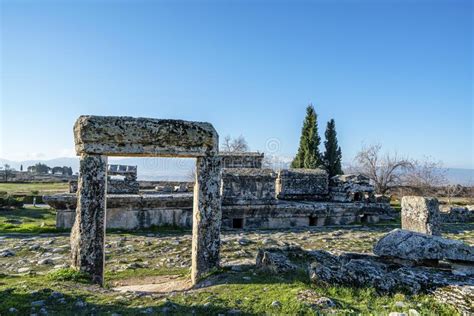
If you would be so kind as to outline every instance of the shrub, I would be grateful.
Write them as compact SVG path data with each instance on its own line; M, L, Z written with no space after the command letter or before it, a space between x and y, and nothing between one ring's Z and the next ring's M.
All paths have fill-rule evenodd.
M0 198L0 208L19 208L23 207L23 200L19 198L15 198L11 196L3 196L1 197Z

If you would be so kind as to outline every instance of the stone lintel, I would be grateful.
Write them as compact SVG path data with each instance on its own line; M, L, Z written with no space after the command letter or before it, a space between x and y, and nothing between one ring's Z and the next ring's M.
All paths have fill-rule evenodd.
M199 157L209 155L218 155L218 135L211 123L177 120L142 118L107 116L80 116L75 123L74 128L75 147L78 155L86 153L113 156L156 157Z

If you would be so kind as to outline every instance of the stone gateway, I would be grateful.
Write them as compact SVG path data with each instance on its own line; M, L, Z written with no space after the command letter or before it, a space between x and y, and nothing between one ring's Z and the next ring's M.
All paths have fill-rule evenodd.
M188 157L197 158L193 211L192 270L191 276L193 284L196 284L201 276L219 265L221 213L220 187L221 177L221 161L218 156L218 134L210 123L125 117L80 116L74 126L74 133L76 152L80 157L80 170L77 197L76 217L71 234L71 255L73 267L88 274L95 283L103 284L105 258L104 253L107 180L107 156L172 157Z

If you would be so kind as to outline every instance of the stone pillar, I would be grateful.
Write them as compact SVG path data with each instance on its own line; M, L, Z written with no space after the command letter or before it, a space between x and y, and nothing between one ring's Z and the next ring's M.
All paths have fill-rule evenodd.
M82 154L80 158L80 165L77 198L76 217L74 225L71 232L71 251L72 267L88 274L94 283L103 284L104 266L105 257L104 254L105 230L106 200L107 166L107 156Z
M203 275L212 269L219 267L220 255L220 231L222 214L221 211L221 197L220 193L221 177L221 159L217 156L205 156L196 159L196 173L194 189L193 214L192 261L192 269L191 273L192 283L196 284Z
M401 203L401 223L402 229L413 231L430 235L440 235L440 218L438 201L436 198L411 196L403 196Z

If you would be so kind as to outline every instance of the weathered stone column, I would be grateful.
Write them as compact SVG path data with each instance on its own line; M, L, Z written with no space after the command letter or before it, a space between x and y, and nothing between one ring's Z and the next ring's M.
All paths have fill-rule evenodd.
M403 196L401 203L401 223L402 229L413 231L430 235L440 235L440 217L438 199L430 197L408 196Z
M192 271L191 273L192 283L196 284L203 275L212 269L219 266L220 256L220 231L222 214L221 209L220 185L221 181L221 161L219 157L215 156L208 156L196 158L196 175L194 188L193 215L192 263Z
M74 225L71 232L71 251L72 267L88 274L94 283L103 284L104 264L105 258L104 253L105 231L106 200L107 160L107 156L82 154L80 158L80 166L78 183L76 217Z

